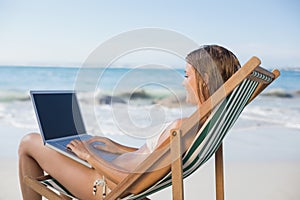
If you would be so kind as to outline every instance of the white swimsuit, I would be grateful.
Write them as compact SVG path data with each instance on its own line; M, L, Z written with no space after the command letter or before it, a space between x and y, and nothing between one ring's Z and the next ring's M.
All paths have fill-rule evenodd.
M152 153L155 149L158 143L160 137L164 132L169 125L173 123L171 122L166 123L164 124L164 128L162 129L163 131L159 134L158 134L146 139L146 143L148 150Z

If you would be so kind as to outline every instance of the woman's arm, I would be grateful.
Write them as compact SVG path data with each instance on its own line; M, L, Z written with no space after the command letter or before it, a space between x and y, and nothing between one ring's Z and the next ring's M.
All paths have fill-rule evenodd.
M128 152L121 155L112 161L115 165L121 167L129 172L132 171L141 163L152 153L149 149L145 143L143 146L142 146L137 150L133 152ZM179 129L184 119L179 119L170 124L165 130L161 133L155 148L158 148L165 140L169 138L171 128L172 129Z
M103 171L103 173L119 173L120 177L124 177L133 170L151 154L146 144L138 149L134 148L127 147L114 142L107 138L99 136L84 142L78 140L74 140L70 142L67 146L69 148L79 157L87 161L94 167L94 166L98 168L98 171ZM118 157L111 162L108 162L102 158L96 155L91 151L88 150L90 144L94 142L103 142L105 145L98 144L100 145L96 146L100 149L120 154ZM159 146L163 141L167 139L169 135L169 131L174 128L180 128L182 120L177 120L170 125L161 135L158 142L157 146Z

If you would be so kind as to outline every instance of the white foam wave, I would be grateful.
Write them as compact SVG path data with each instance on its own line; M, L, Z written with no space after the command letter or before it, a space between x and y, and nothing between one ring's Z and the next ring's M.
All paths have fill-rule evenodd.
M9 91L1 90L0 93L0 102L6 102L10 103L8 102L19 101L29 101L30 99L30 97L28 93L24 91Z
M90 94L85 94L79 97L81 110L88 130L96 134L104 133L117 134L122 134L115 122L116 119L114 115L119 115L118 121L122 120L126 124L126 120L130 115L131 124L134 123L138 127L148 127L151 125L155 125L161 121L172 121L182 117L188 116L196 109L192 107L174 107L172 108L160 105L133 105L129 104L107 105L101 105L94 102L94 99L89 102L88 103ZM243 111L239 126L247 127L252 126L256 126L267 123L271 125L278 125L289 128L300 129L300 103L299 98L274 98L262 97L260 96ZM31 101L11 101L9 102L0 102L0 120L10 124L16 127L27 128L36 130L38 126Z
M241 116L242 119L247 120L251 120L255 122L255 124L271 124L283 126L289 128L291 128L300 129L300 106L296 104L293 104L293 106L283 106L284 104L279 105L281 106L275 106L271 105L267 106L266 105L262 106L250 106L245 109Z

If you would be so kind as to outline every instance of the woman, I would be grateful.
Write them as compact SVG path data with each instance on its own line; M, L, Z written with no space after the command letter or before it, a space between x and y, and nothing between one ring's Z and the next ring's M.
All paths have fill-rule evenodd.
M97 136L85 142L74 140L68 144L68 148L74 152L79 157L90 162L97 162L97 166L102 166L98 170L88 168L44 146L39 134L32 133L25 136L22 140L19 147L19 176L23 199L41 199L41 197L23 183L23 177L26 176L36 177L41 176L46 172L56 179L75 196L81 199L95 199L93 192L95 180L102 178L101 172L111 174L111 178L117 183L121 181L158 146L167 138L171 129L180 127L183 119L179 119L168 126L165 131L156 138L152 139L138 149L121 145L106 138ZM222 47L215 45L208 45L200 48L190 53L186 58L187 64L186 63L185 77L183 84L187 92L186 101L199 107L212 94L233 74L237 71L240 66L239 62L233 53ZM110 163L100 158L96 160L92 159L91 152L84 147L98 141L104 142L105 146L93 146L94 149L100 149L120 155ZM187 140L193 140L193 135L184 139ZM113 186L108 180L108 186L112 188Z

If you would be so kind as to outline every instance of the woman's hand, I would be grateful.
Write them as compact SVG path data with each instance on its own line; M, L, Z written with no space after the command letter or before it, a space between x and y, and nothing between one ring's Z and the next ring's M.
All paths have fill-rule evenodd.
M90 157L90 153L88 149L88 145L85 141L77 140L72 140L67 146L67 148L71 150L74 153L80 158L84 160L86 160Z
M120 154L124 153L125 151L121 149L119 145L108 138L99 136L95 136L90 139L86 141L87 143L88 144L99 150L106 151L111 153Z

